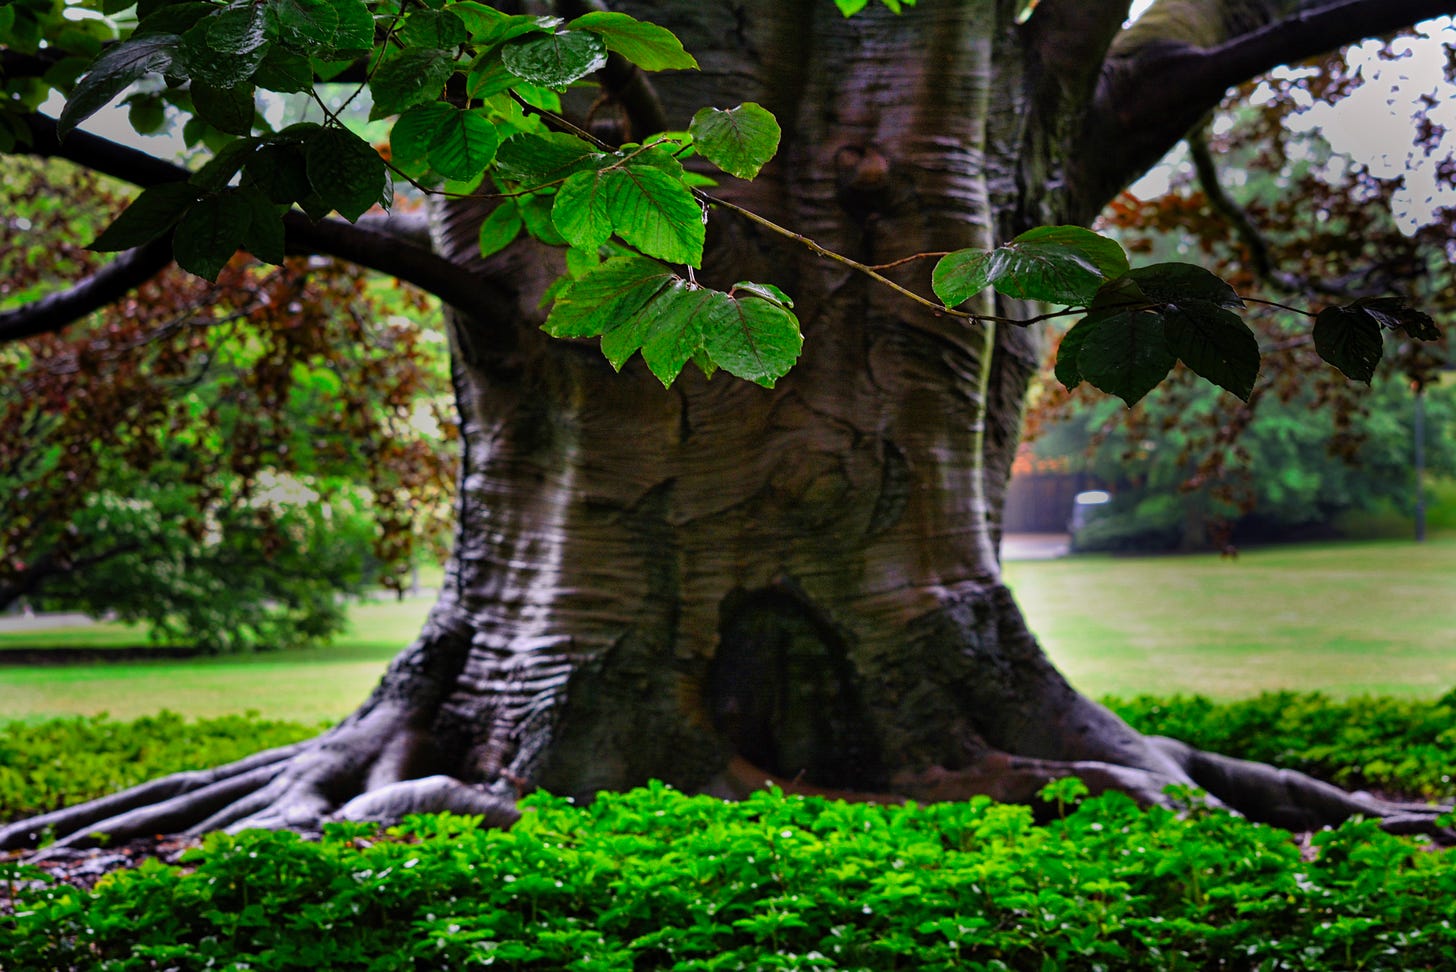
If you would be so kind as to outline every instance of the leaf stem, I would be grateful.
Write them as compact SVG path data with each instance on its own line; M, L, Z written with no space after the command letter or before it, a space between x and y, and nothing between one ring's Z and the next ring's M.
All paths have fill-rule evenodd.
M1291 306L1276 301L1248 296L1240 294L1239 297L1246 302L1267 306L1308 317L1313 317L1317 316L1315 312L1309 310Z
M914 302L940 313L978 322L988 319L971 313L953 309L928 299L906 288L881 274L873 267L826 248L811 239L778 224L752 211L699 189L694 189L695 194L704 201L727 209L780 235L799 243L819 255L864 274Z

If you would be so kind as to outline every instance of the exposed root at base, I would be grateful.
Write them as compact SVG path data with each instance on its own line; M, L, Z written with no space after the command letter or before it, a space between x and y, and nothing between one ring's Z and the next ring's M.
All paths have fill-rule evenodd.
M335 730L312 741L259 754L210 771L179 773L111 796L0 827L0 850L37 847L52 835L61 835L49 848L64 849L159 835L253 828L316 830L327 820L397 821L408 814L439 812L480 815L487 826L507 829L521 816L514 799L442 774L400 780L379 769L389 761L388 746L374 741L360 749L360 736ZM1428 835L1440 844L1456 844L1456 831L1436 822L1450 807L1392 802L1343 790L1300 773L1200 751L1172 739L1150 738L1148 742L1168 758L1169 773L1102 762L1035 759L990 751L964 769L933 768L895 776L887 793L832 790L772 775L736 756L704 792L737 800L770 784L792 793L863 802L949 802L984 795L1005 802L1034 803L1040 789L1055 779L1077 775L1094 794L1117 789L1148 805L1175 805L1164 790L1174 783L1206 790L1210 805L1225 807L1250 819L1298 831L1316 830L1358 815L1375 818L1391 833Z

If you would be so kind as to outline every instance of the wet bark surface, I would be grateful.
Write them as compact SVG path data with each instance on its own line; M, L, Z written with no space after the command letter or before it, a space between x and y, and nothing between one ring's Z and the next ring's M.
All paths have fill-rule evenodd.
M435 248L516 295L509 321L451 312L453 375L463 431L457 542L439 599L418 640L397 658L370 699L340 725L312 742L0 829L0 848L33 844L48 826L79 846L97 829L121 836L248 826L312 828L325 818L386 819L431 808L483 814L490 824L509 826L518 794L536 786L579 797L654 780L731 795L771 779L790 787L884 799L1030 798L1048 781L1068 774L1157 803L1168 783L1201 785L1225 804L1286 827L1316 827L1358 812L1386 817L1394 829L1433 830L1434 810L1348 795L1311 779L1143 737L1073 689L1041 652L999 576L997 516L1018 434L1021 400L1037 358L1034 338L1021 328L976 326L933 312L727 212L713 215L703 281L768 280L794 295L806 338L803 362L773 390L689 372L667 390L637 363L615 374L592 345L545 338L539 296L561 268L559 254L525 242L483 262L473 254L487 203L442 204L433 222ZM715 191L868 265L994 241L1039 222L1056 222L1062 147L1032 133L1025 53L1014 28L1015 4L924 1L898 18L877 10L846 21L829 3L623 4L678 31L705 70L665 80L659 90L669 125L681 129L697 107L759 100L778 115L786 135L778 158L753 185L729 182ZM923 260L885 272L922 291L929 267Z

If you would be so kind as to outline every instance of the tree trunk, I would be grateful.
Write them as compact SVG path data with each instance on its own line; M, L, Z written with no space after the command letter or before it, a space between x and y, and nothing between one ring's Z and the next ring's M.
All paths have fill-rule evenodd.
M658 778L685 789L735 793L771 777L798 786L875 798L959 799L978 792L1023 801L1049 780L1069 773L1155 801L1169 782L1196 783L1254 816L1302 827L1361 811L1428 822L1430 812L1354 798L1312 781L1143 737L1070 687L1033 640L999 574L997 522L1036 346L1026 329L977 327L934 312L729 212L714 212L702 280L721 287L746 278L773 282L794 296L806 339L803 361L774 389L688 371L667 391L636 361L616 375L594 346L544 337L539 296L561 267L559 254L525 243L483 262L474 255L483 205L456 202L436 212L436 248L515 292L519 314L510 322L451 315L454 379L463 430L457 542L439 601L422 631L358 712L319 740L0 831L0 844L24 844L48 824L83 834L256 824L310 826L326 815L386 817L429 807L473 811L507 823L518 791L535 786L581 797ZM1013 22L1018 3L923 0L898 18L879 8L845 20L829 2L621 4L678 32L705 70L658 80L669 126L683 129L695 107L758 101L777 114L785 133L777 160L751 185L729 180L720 195L868 265L1001 240L1034 224L1088 219L1054 191L1066 163L1064 141L1031 134L1028 65ZM886 272L906 286L924 292L930 263L921 260Z

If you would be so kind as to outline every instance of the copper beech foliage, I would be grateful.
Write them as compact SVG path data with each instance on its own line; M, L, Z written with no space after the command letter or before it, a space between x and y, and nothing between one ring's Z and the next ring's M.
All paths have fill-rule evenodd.
M78 528L77 517L92 495L127 483L146 492L184 488L195 501L174 506L188 534L198 539L246 506L251 529L261 531L264 554L288 541L269 502L252 502L262 486L293 476L323 493L363 489L375 527L374 548L386 585L399 586L418 546L441 543L454 482L446 442L455 427L445 407L442 354L417 322L437 313L432 302L408 286L367 277L351 265L316 258L266 267L241 254L227 263L214 285L173 267L114 305L65 331L0 348L0 605L43 592L58 577L130 552L123 546ZM118 190L89 172L7 159L5 232L0 238L0 307L83 278L105 259L84 249L106 217L126 202ZM426 437L412 424L422 411L432 416L440 434Z

